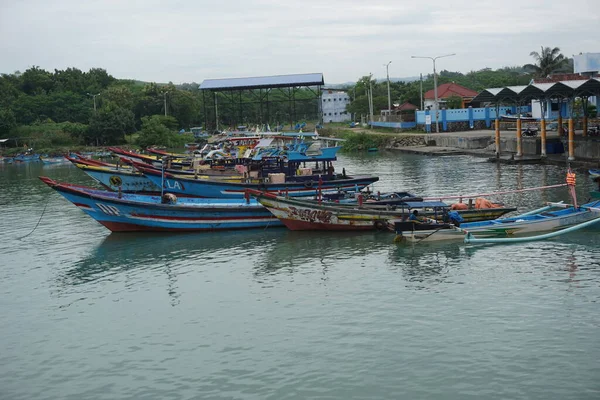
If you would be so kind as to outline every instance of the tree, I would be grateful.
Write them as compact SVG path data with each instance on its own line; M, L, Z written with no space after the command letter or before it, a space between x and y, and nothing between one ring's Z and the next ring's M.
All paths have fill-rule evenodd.
M15 117L11 109L0 109L0 137L7 137L12 129L16 126L16 122Z
M532 71L536 77L545 77L555 72L567 72L568 64L568 59L564 57L564 55L560 53L560 49L557 47L551 48L541 46L541 52L533 51L529 54L536 60L536 64L528 64L524 65L524 69Z
M97 144L118 144L123 142L125 135L135 131L134 114L129 110L123 108L111 102L106 102L91 118L88 130L88 141Z
M173 133L168 127L164 125L164 122L169 122L165 120L169 118L175 119L171 117L166 117L162 115L154 115L150 116L142 117L142 128L136 141L141 147L147 147L157 145L169 145L171 137Z
M446 100L446 107L449 109L457 109L462 108L462 99L461 97L456 95L451 95L453 96L449 96Z

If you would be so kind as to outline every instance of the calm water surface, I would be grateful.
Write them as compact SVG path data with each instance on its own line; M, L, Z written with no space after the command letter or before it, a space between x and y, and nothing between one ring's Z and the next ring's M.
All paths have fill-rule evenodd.
M36 179L39 174L74 183L90 184L91 180L74 167L33 165L0 167L0 399L522 399L600 399L600 254L598 232L592 230L545 242L495 246L471 246L460 243L411 246L393 244L391 233L364 234L291 232L283 229L201 234L112 234ZM564 169L552 166L499 166L466 156L436 158L391 154L341 157L337 167L351 172L367 172L381 176L375 190L399 189L427 195L483 192L564 183ZM565 188L508 195L498 199L527 211L546 201L567 200ZM584 174L578 174L579 197L584 200L591 186ZM44 212L36 231L24 238L34 227Z

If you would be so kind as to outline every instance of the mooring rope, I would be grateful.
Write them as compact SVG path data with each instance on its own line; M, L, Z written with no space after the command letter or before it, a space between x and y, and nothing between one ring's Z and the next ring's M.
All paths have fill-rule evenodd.
M50 196L48 196L43 210L37 223L31 232L17 239L20 240L21 240L30 235L36 230L39 225L46 210L47 206L49 203Z
M503 194L516 193L530 191L547 189L568 186L565 182L564 184L551 185L531 188L502 191L487 193L476 194L462 195L442 196L438 196L424 197L423 200L454 199L465 199L477 197L484 197L498 195Z

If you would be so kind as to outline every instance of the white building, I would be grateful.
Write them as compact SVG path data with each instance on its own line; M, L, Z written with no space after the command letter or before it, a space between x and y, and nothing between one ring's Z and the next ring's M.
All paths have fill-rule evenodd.
M600 70L600 53L582 53L578 55L574 55L574 72L591 77L593 76L597 76Z
M351 115L346 111L346 107L350 102L349 96L346 92L327 89L322 91L322 111L323 123L339 122L343 122L351 120Z

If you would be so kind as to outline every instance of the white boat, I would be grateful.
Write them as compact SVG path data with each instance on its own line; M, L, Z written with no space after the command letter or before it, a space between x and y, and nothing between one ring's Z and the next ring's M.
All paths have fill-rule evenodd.
M516 235L527 235L542 232L554 231L586 222L600 217L600 199L577 207L561 203L550 203L545 207L518 216L478 222L463 223L458 226L450 224L438 224L427 222L396 220L390 221L389 227L397 233L396 241L406 240L410 242L456 240L464 240L466 235L470 233L473 237L479 238L488 237L504 237Z

